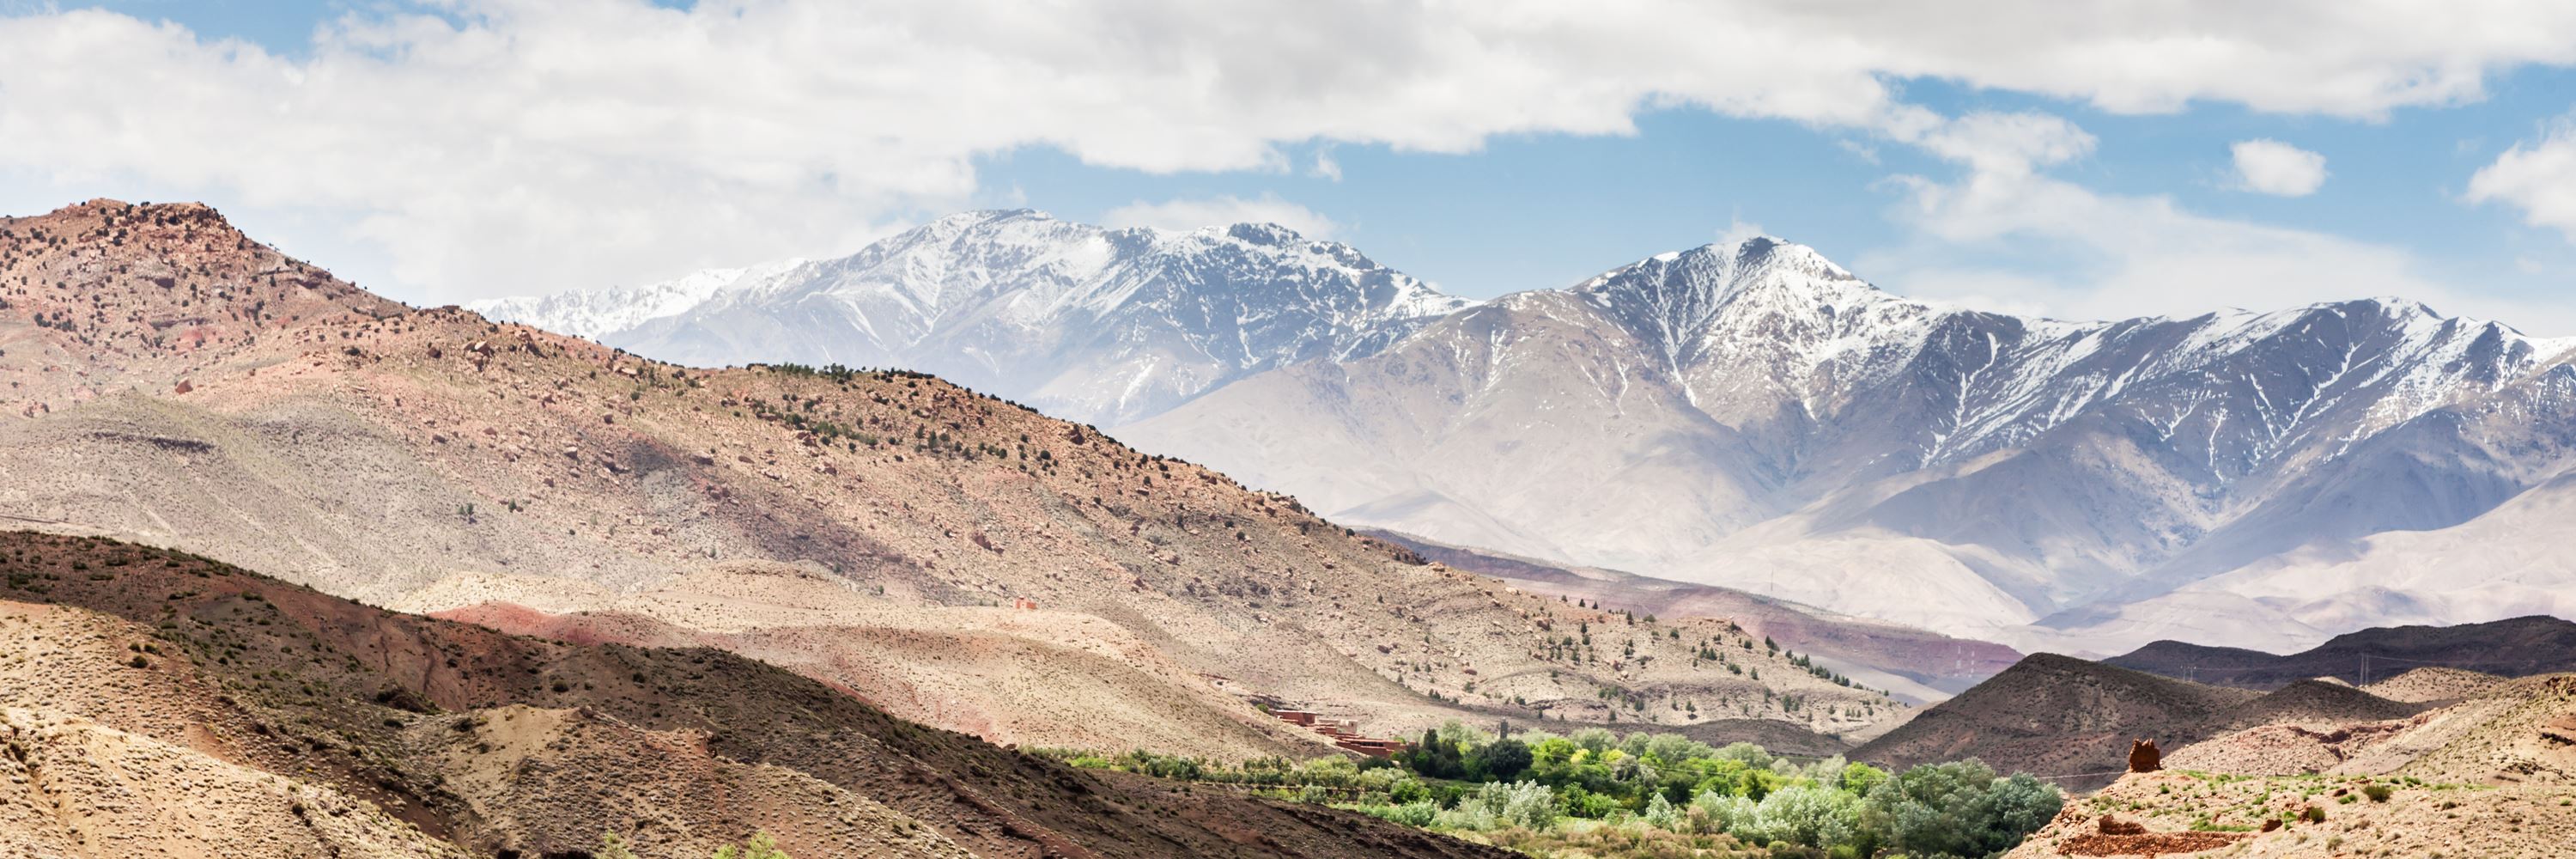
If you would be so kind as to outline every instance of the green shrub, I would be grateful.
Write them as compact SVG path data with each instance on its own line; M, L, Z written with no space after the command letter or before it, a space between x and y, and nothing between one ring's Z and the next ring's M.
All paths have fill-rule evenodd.
M1432 824L1439 811L1436 805L1428 801L1418 801L1400 804L1363 806L1360 810L1375 817L1415 828L1427 828Z
M718 849L714 855L714 859L789 859L788 855L776 846L774 838L765 832L756 832L743 844L728 844Z

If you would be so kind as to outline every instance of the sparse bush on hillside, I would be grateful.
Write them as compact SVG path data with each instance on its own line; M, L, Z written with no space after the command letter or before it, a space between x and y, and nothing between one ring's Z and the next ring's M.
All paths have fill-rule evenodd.
M729 844L718 849L714 854L714 859L789 859L788 855L777 847L773 838L765 832L755 832L747 841L737 845Z
M614 832L603 834L600 848L595 855L595 859L640 859L632 851L627 840Z

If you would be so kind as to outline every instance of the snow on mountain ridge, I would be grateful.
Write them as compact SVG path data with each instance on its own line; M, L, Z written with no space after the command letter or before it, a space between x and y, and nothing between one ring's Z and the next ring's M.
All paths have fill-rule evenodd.
M1081 421L1115 422L1155 413L1244 374L1299 361L1365 354L1437 317L1474 304L1376 263L1348 245L1310 239L1277 224L1237 224L1182 231L1099 228L1020 208L945 215L844 257L780 268L757 281L706 292L702 301L679 312L655 314L624 326L590 322L601 341L686 364L788 362L920 368Z
M683 313L729 291L752 288L804 263L799 258L752 266L704 269L671 280L631 287L588 291L569 291L547 296L508 297L470 302L464 306L487 316L520 321L553 331L594 339L656 319Z
M1123 439L1213 465L1253 484L1289 492L1333 516L1438 539L1758 591L1959 634L2086 643L2154 631L2171 616L2057 640L2013 626L2047 616L2077 627L2104 616L2071 609L2145 598L2307 542L2454 525L2494 507L2576 446L2576 383L2558 384L2576 341L2537 340L2490 321L2446 317L2405 299L2364 299L2277 310L2085 322L2009 316L1882 292L1804 247L1765 237L1658 254L1561 289L1517 293L1429 324L1372 356L1266 372L1119 431Z
M1995 314L1910 299L1879 290L1805 246L1758 236L1731 248L1718 244L1659 255L1590 279L1574 288L1663 351L1666 364L1685 381L1690 400L1726 421L1730 402L1765 411L1788 398L1810 413L1831 408L1835 393L1923 370L1926 361L1949 366L1954 409L1920 449L1925 464L1971 456L2034 436L2141 381L2205 371L2328 314L2349 322L2368 315L2399 339L2383 345L2390 359L2367 369L2357 384L2375 383L2402 368L2395 393L2379 400L2368 429L2376 431L2445 404L2462 380L2491 391L2575 344L2529 338L2497 323L2442 316L2418 301L2367 298L2270 312L2083 322ZM2177 347L2147 353L2120 376L2092 379L2085 360L2107 345L2164 329L2187 331ZM2309 414L2259 413L2257 420L2298 422ZM2470 352L2490 340L2483 358Z

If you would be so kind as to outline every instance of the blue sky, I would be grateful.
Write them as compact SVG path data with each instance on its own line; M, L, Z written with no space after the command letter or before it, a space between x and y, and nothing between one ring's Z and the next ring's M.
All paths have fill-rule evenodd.
M1714 26L1779 17L1775 34L1748 31L1736 45L1650 42L1636 22L1675 21L1688 13L1650 6L1606 12L1596 53L1568 49L1523 67L1518 23L1344 10L1244 26L1151 1L1107 2L1061 27L909 13L890 37L877 19L750 1L720 9L594 1L0 3L0 48L16 36L29 51L90 43L186 83L121 90L116 83L0 79L0 204L15 214L94 196L208 199L257 236L416 304L669 278L705 266L833 254L952 208L1030 206L1065 218L1180 226L1201 214L1285 217L1457 293L1479 297L1562 285L1651 254L1751 229L1810 244L1894 292L2073 317L2263 307L2392 291L2547 334L2576 334L2576 169L2556 171L2576 80L2547 3L2486 10L2535 15L2529 42L2354 20L2317 29L2355 34L2317 45L2226 19L2223 4L2127 24L2242 45L2200 77L2175 71L2146 43L2069 23L2039 36L2118 58L2144 43L2150 63L2127 75L2046 56L1749 4ZM2267 139L2323 158L2324 181L2294 197L2245 189L2231 146ZM1821 31L1868 49L1841 66L1749 57L1740 68L1705 52L1746 52ZM1382 93L1341 67L1362 58L1389 76ZM1538 34L1581 46L1587 34L1564 24ZM2517 171L2497 166L2510 151L2533 156ZM1978 116L2028 119L1980 131Z

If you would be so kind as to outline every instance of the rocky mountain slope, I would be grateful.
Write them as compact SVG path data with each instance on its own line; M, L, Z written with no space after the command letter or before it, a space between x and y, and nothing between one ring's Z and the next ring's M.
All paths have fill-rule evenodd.
M1208 469L1131 450L1091 430L920 374L767 367L708 371L646 361L606 347L453 309L416 310L363 293L247 239L202 206L94 202L0 226L0 373L10 404L0 436L0 519L59 532L102 534L205 553L363 601L589 640L733 646L851 692L897 716L994 739L1116 749L1149 739L1174 752L1229 758L1330 753L1321 736L1286 728L1250 705L1257 694L1358 721L1364 733L1416 731L1446 719L1694 724L1741 717L1829 735L1868 732L1902 715L1903 706L1805 669L1715 619L1654 622L1519 591L1348 532L1282 495L1251 491Z
M1 701L10 752L0 763L19 802L0 803L0 841L33 856L587 856L609 832L629 838L643 857L702 857L757 830L772 833L792 855L893 857L1410 856L1501 855L1347 812L1186 791L1144 777L1083 771L888 716L824 685L724 651L567 644L375 609L183 553L97 539L0 532Z
M2534 613L2576 614L2576 562L2486 518L2538 523L2559 505L2576 433L2576 343L2528 338L2500 324L2440 316L2417 304L2387 299L2178 319L2066 322L1982 312L1905 299L1877 289L1804 246L1763 238L1655 256L1566 289L1518 293L1452 314L1369 356L1260 373L1114 433L1138 446L1201 460L1258 486L1288 491L1336 518L1534 557L1750 590L1833 609L2022 647L2117 652L2159 637L2288 650L2391 614L2455 623ZM2498 563L2453 577L2420 549L2474 530Z
M2082 789L2108 784L2124 767L2132 739L2147 738L2170 750L2240 724L2231 714L2259 705L2258 693L2173 680L2045 652L2028 657L1993 678L1924 711L1907 724L1852 751L1853 759L1899 766L1973 757L2004 771L2030 772L2064 787Z
M761 360L917 367L1102 426L1144 449L1201 461L1260 487L1289 492L1334 519L1555 562L1724 586L2031 650L2116 653L2161 637L2284 651L2386 621L2449 624L2537 613L2567 615L2576 562L2522 537L2576 500L2568 450L2576 434L2576 341L2541 340L2394 298L2176 319L2064 322L1943 306L1884 293L1809 248L1766 237L1656 256L1575 285L1474 304L1446 297L1347 248L1255 224L1177 233L1092 228L1022 211L946 217L842 260L713 273L643 290L494 303L490 309L661 357L712 364Z
M474 308L495 317L595 339L659 359L703 366L779 361L930 371L968 387L1032 404L1048 414L1104 425L1155 414L1243 375L1306 360L1367 354L1433 318L1469 305L1335 243L1310 240L1275 224L1242 224L1183 232L1095 227L1018 209L947 216L839 259L703 272L673 282L632 289L479 303Z
M2053 654L2037 654L1970 690L1922 712L1911 722L1852 751L1853 758L1902 765L1973 756L2003 769L2029 771L2075 789L2107 784L2123 771L2132 739L2151 739L2168 753L2214 737L2255 728L2302 731L2407 718L2447 701L2396 700L2332 680L2302 680L2265 693L2188 682Z
M2175 641L2159 641L2123 655L2103 660L2106 664L2212 684L2254 689L2272 689L2306 678L2331 677L2355 684L2373 683L2422 666L2444 666L2504 677L2576 671L2576 622L2545 616L2531 616L2484 623L2441 627L2416 626L2378 627L2344 634L2313 648L2286 656L2234 648L2211 647Z

